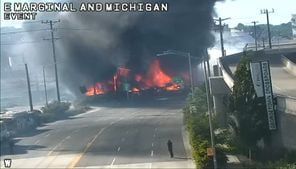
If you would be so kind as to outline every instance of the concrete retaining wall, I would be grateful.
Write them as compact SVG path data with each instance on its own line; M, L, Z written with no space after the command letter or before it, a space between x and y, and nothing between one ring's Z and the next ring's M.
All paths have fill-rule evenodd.
M282 61L285 66L287 71L289 71L289 73L294 74L292 75L296 76L296 64L289 60L287 57L283 56L282 57Z
M277 108L277 115L278 129L274 134L273 136L274 144L280 144L284 147L288 149L292 149L296 150L296 136L295 132L296 126L296 98L292 98L283 96L277 96L277 103L278 101Z

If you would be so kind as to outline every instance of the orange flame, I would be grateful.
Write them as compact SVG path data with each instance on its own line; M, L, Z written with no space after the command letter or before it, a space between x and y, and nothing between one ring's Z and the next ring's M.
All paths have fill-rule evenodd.
M103 87L101 83L96 83L95 86L92 86L88 88L86 93L84 93L88 96L100 95L105 94L104 89L103 91Z
M131 91L134 93L139 93L140 91L140 89L139 89L135 87L134 88L133 87Z
M168 76L168 75L164 73L160 66L160 64L159 60L154 60L150 66L150 68L148 72L148 79L143 80L148 87L163 87L167 84L171 82L172 82L172 78Z
M171 91L177 91L181 89L181 86L177 84L173 84L164 88L166 89L164 90Z

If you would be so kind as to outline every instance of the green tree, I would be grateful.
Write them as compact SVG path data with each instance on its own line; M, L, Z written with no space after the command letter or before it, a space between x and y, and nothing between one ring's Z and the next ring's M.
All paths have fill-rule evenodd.
M265 103L263 98L259 98L256 96L251 77L251 74L249 65L250 61L249 57L255 53L245 53L245 55L237 67L234 77L234 83L233 92L231 96L230 103L230 107L232 111L232 119L230 124L234 127L237 135L241 143L246 147L250 149L257 149L256 144L260 139L264 139L264 141L268 141L270 133L268 126L267 113L265 107Z

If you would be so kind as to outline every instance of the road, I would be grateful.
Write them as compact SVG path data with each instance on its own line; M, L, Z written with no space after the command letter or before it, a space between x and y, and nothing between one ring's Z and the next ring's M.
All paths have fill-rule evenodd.
M116 168L120 167L127 168L166 168L194 168L192 160L187 156L188 142L184 136L182 115L181 110L184 100L165 101L167 103L161 103L162 101L156 101L147 105L137 106L94 107L91 111L63 120L50 123L40 127L36 130L19 136L15 139L16 143L14 155L9 154L3 150L1 158L1 165L3 168L3 158L12 158L12 168ZM173 142L175 158L170 158L167 149L166 143L170 138Z

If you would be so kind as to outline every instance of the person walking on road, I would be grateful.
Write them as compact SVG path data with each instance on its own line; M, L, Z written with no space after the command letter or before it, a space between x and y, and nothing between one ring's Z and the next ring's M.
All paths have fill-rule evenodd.
M8 140L10 154L13 154L14 152L14 142L13 138L9 138L9 142Z
M170 153L170 157L173 158L174 157L173 150L173 144L171 140L168 140L167 144L169 153Z

